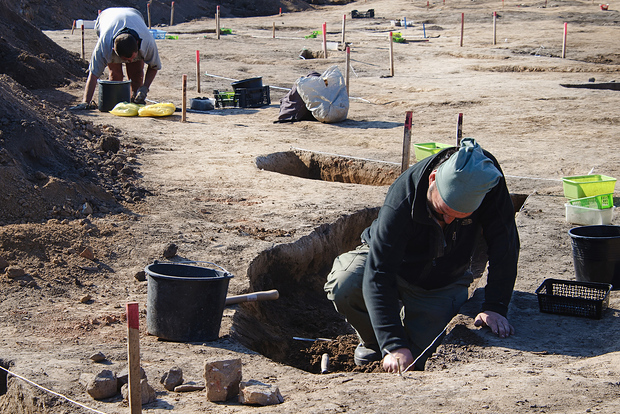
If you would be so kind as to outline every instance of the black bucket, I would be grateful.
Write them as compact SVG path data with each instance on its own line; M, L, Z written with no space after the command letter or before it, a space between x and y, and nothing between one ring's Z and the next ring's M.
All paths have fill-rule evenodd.
M243 80L236 81L230 84L232 85L234 91L238 91L236 90L240 88L251 89L262 89L263 85L262 81L262 77L254 77L256 78L252 78Z
M103 112L108 112L114 108L119 102L130 102L131 98L131 88L130 90L131 81L120 81L98 80L99 87L98 96L98 109Z
M620 226L606 225L594 225L574 228L568 231L571 239L574 267L577 281L608 283L613 285L615 290L620 289Z
M174 263L160 263L156 262L145 267L148 278L147 301L147 332L162 339L181 342L189 342L210 341L218 339L222 316L225 305L229 281L234 276L213 263L208 263L220 269L215 269L186 264Z

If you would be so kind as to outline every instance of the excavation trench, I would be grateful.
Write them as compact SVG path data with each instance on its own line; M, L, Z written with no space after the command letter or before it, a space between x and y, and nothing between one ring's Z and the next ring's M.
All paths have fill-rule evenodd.
M232 335L245 346L275 361L313 373L321 373L321 355L326 352L330 357L330 371L372 371L381 369L377 363L364 367L356 367L353 360L353 354L357 341L354 331L326 297L323 287L334 260L338 255L359 246L361 233L377 216L380 207L363 209L352 214L341 217L336 222L322 225L309 234L292 243L278 245L259 254L248 267L249 291L259 291L277 289L280 293L280 299L273 301L241 303L233 319ZM389 185L398 174L399 167L378 165L371 161L363 160L339 159L335 156L298 151L273 154L257 159L257 166L262 169L306 178L358 183L378 185ZM486 247L482 241L475 251L473 265L474 276L479 279L486 267ZM515 193L512 197L516 214L525 201L526 196ZM332 341L306 341L298 338L313 340L323 337ZM343 162L356 171L347 172ZM384 173L386 177L376 177Z
M401 168L400 164L331 154L320 153L298 149L293 149L290 151L274 153L257 157L255 163L259 169L303 178L326 181L381 186L389 185L398 177Z

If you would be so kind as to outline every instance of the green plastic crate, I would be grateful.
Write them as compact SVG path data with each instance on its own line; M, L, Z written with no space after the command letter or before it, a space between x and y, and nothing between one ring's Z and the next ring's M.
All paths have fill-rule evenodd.
M432 142L433 143L426 143L414 144L414 149L416 160L419 161L429 156L437 153L446 148L452 147L452 145Z
M616 180L615 178L603 175L586 175L582 176L578 176L562 177L565 198L575 199L595 196L605 194L613 194L615 186Z
M613 194L604 194L591 197L580 198L569 200L569 204L575 206L590 208L595 209L607 209L613 207Z

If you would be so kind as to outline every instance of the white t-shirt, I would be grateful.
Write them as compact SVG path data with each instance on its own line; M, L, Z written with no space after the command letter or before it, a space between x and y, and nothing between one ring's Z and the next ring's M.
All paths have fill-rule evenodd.
M113 51L114 43L114 38L119 32L125 28L132 29L137 33L141 40L139 51L135 60L143 60L150 67L157 70L161 70L161 64L156 43L153 37L145 23L142 14L137 10L133 8L109 8L102 11L99 15L95 23L95 29L98 36L98 41L92 54L89 66L89 71L99 79L103 74L105 69L109 63L123 63L123 60Z

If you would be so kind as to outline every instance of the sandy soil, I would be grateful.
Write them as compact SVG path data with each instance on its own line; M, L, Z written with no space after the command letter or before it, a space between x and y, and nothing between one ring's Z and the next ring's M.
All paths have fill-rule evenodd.
M618 131L617 90L561 87L565 84L612 82L620 69L619 12L587 1L471 2L419 2L374 0L280 16L226 19L221 24L234 33L215 39L213 18L180 24L169 29L180 39L157 41L164 65L148 98L181 106L181 75L188 74L188 99L231 89L230 80L260 76L271 89L271 105L259 108L231 108L188 114L184 123L179 112L167 118L123 118L93 110L79 117L103 130L110 128L132 150L131 159L143 191L140 197L119 200L124 210L93 214L86 229L80 219L5 225L2 229L2 255L10 264L25 268L31 280L3 279L0 323L1 361L15 372L106 414L129 411L119 397L106 401L91 400L78 378L105 368L120 371L126 364L125 303L137 301L141 309L141 359L150 383L158 390L157 401L143 407L143 412L252 412L260 410L233 402L209 403L203 391L182 394L166 392L157 379L175 364L183 368L186 380L201 381L204 360L215 357L243 359L243 377L278 385L285 401L266 410L278 413L300 412L575 413L620 411L620 380L618 338L620 331L620 298L614 290L605 316L599 320L539 313L535 291L545 278L574 279L569 229L564 217L563 176L596 173L620 177L616 140ZM321 284L335 255L352 247L381 204L388 186L367 184L371 175L389 175L400 165L405 111L413 111L412 142L454 142L457 114L464 113L463 136L473 136L499 159L512 193L528 196L517 217L522 247L518 278L509 315L517 334L503 341L471 323L480 303L480 288L452 323L448 335L424 371L397 375L344 371L316 374L316 357L291 337L329 337L350 333L321 294ZM281 294L280 300L226 307L219 340L202 343L165 342L147 334L145 325L146 285L133 276L154 260L160 260L169 243L178 245L178 259L214 262L234 274L228 294L276 288ZM299 59L300 50L321 51L320 39L304 39L327 21L328 40L339 41L343 14L347 14L347 42L351 42L350 112L347 121L333 125L314 122L276 124L280 99L298 77L336 65L344 71L345 54L333 50L326 59ZM346 164L372 171L353 183L315 180L258 168L256 158L276 160L293 148L315 153L324 164ZM10 393L0 399L6 412L18 412L14 404L21 397L33 412L83 412L71 405L11 378ZM80 101L83 81L57 89L35 91L38 97L63 109ZM404 18L413 25L400 32L409 42L394 45L394 77L390 75L388 32L395 29L390 21ZM68 51L80 53L80 36L65 30L45 33ZM375 10L375 19L350 19L350 10ZM201 93L196 90L195 50L201 53ZM107 365L95 364L88 357L98 350L108 356ZM76 255L84 245L94 248L94 262ZM561 59L563 23L568 22L566 57ZM497 44L493 46L492 11L498 11ZM311 359L308 370L299 369L299 353ZM93 49L95 34L86 32L86 51ZM461 12L465 20L461 47ZM92 300L79 302L88 293Z

